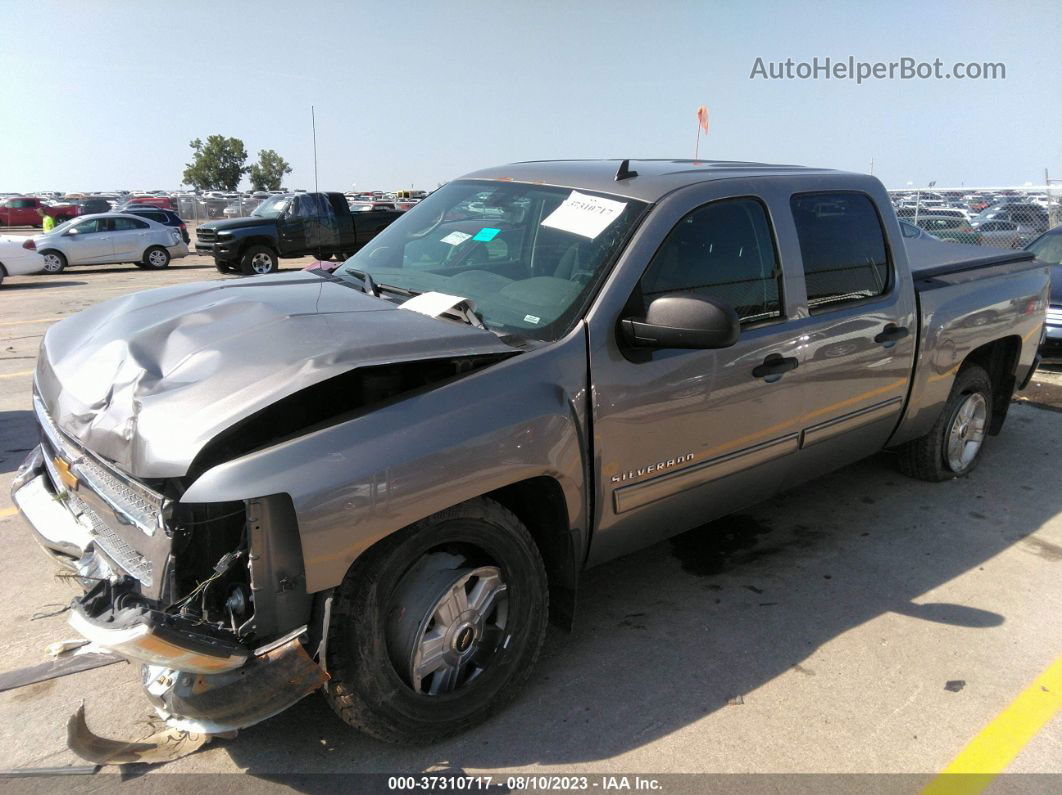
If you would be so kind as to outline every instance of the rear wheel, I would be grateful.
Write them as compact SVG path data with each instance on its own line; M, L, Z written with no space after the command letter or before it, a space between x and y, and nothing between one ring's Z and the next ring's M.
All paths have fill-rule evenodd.
M273 273L278 270L278 259L276 253L271 249L262 245L252 245L244 253L241 260L241 267L244 274L249 275L259 275Z
M57 274L62 272L66 268L68 263L66 258L61 252L54 250L45 250L40 253L44 260L44 273Z
M155 246L148 249L145 253L142 260L142 264L149 269L162 269L169 266L171 257L168 251L164 248L160 246Z
M993 409L993 393L991 379L982 367L968 364L957 375L948 400L939 418L927 435L903 445L899 450L901 471L908 476L928 481L937 482L965 475L975 468L981 457Z
M529 676L544 639L548 606L545 570L536 545L524 525L509 511L489 499L477 499L436 514L383 540L356 562L335 594L328 631L326 664L331 678L326 687L326 696L343 721L381 740L402 743L425 743L460 732L484 720L511 700Z

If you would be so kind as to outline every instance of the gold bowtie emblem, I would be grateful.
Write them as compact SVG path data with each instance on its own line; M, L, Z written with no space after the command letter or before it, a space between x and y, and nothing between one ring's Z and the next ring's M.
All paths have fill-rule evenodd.
M69 463L59 456L53 457L53 463L63 483L68 489L72 491L78 489L79 480L77 476L71 472Z

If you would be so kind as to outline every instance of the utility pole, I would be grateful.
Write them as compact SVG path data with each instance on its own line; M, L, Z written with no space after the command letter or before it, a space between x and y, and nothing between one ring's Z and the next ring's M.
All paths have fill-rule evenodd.
M319 192L318 181L317 149L316 137L315 118L314 106L311 105L311 115L313 135L314 168L315 186L315 192Z

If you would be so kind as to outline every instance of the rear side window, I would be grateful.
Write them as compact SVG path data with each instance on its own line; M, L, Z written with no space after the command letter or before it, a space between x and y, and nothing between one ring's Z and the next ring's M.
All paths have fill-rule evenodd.
M791 205L802 255L809 308L812 314L843 304L870 299L883 294L890 288L890 270L883 228L873 203L868 196L858 193L817 193L792 196Z
M110 220L112 221L112 227L114 231L126 231L150 228L148 224L140 220L132 218L115 218Z
M780 278L770 226L763 206L754 199L736 199L711 203L693 211L676 224L650 263L639 284L646 307L655 297L677 293L714 298L733 307L744 324L781 318Z

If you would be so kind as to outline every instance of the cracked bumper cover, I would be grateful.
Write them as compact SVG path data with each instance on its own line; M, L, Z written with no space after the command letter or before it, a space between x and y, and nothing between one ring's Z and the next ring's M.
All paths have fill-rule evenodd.
M73 603L68 623L82 635L103 648L144 665L145 692L157 711L172 726L211 734L246 728L281 712L326 682L327 675L302 647L304 627L253 651L233 638L206 631L189 619L151 608L137 593L132 581L115 562L96 550L92 531L75 516L53 490L40 446L33 450L18 471L12 485L12 499L33 530L40 544L63 566L86 577L80 581L90 589Z

